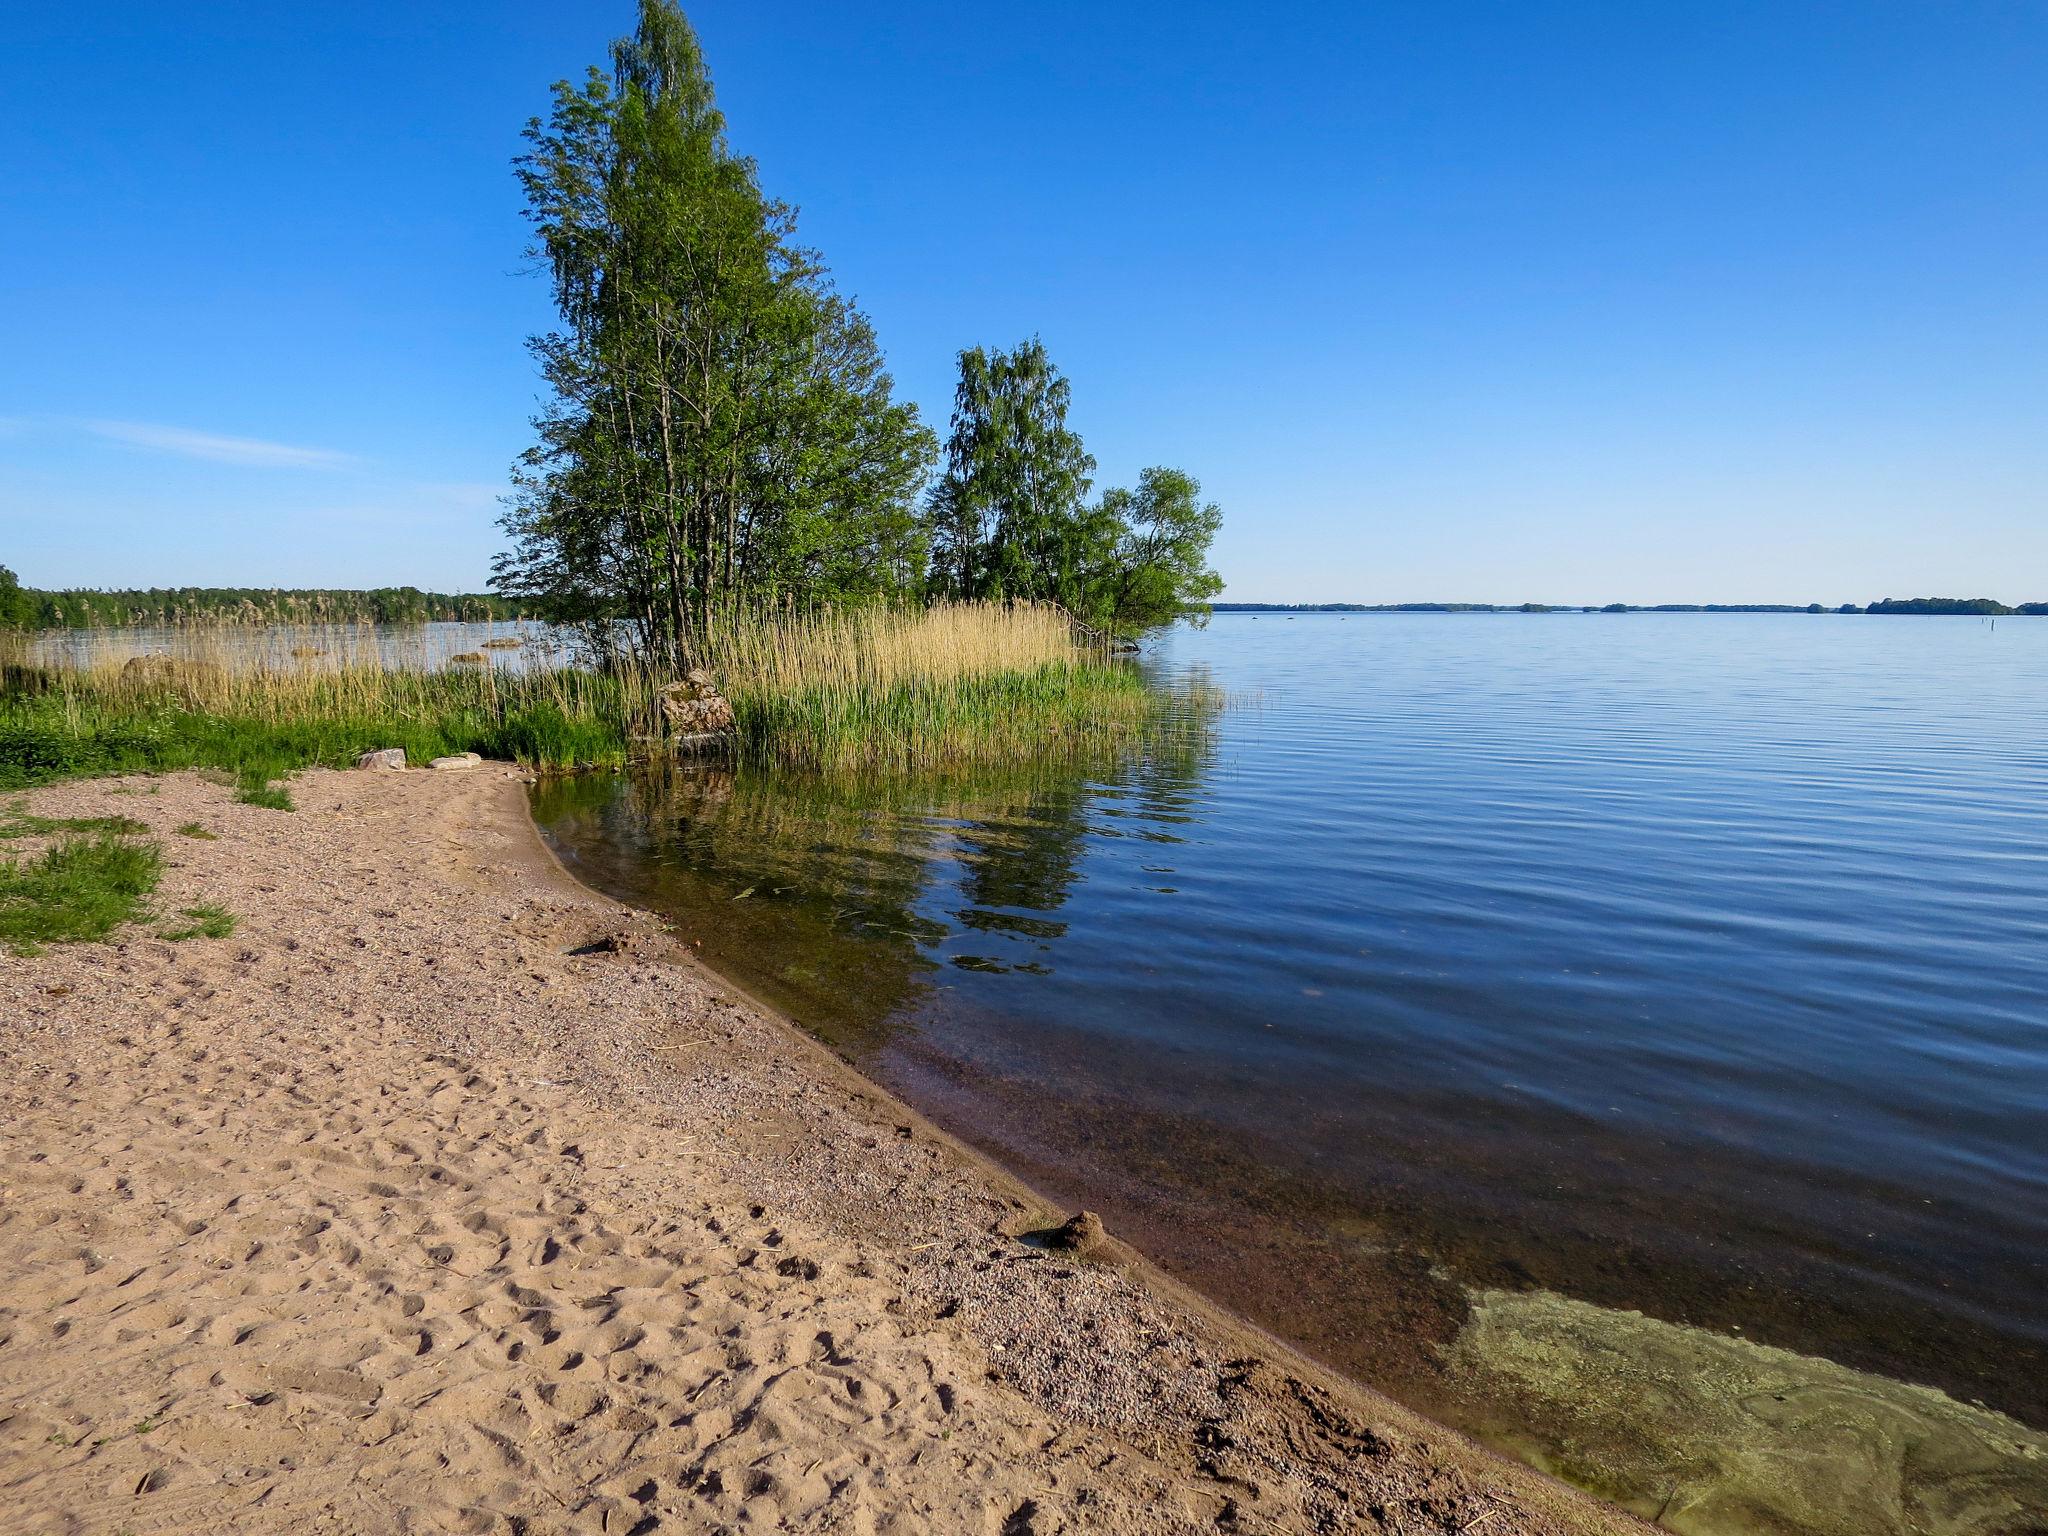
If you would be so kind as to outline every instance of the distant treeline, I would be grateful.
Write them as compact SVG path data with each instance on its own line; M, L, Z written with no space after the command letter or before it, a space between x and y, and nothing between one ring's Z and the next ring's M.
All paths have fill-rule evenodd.
M35 629L116 627L200 622L272 624L370 623L399 624L446 620L509 621L529 615L531 604L492 594L454 594L427 592L410 586L372 589L294 589L188 588L39 590L17 586L10 573L0 567L0 627Z
M2005 616L2048 616L2048 602L2024 603L2012 608L1989 599L1921 598L1879 600L1865 607L1847 603L1831 609L1821 604L1735 604L1579 605L1456 603L1359 604L1355 603L1294 604L1217 602L1210 605L1218 613L1615 613L1652 612L1758 613L1919 614Z
M1476 612L1552 611L1543 605L1507 606L1477 603L1415 603L1370 605L1351 603L1295 604L1213 602L1210 606L1214 612Z
M1328 612L1345 613L1528 613L1643 612L1818 613L1828 611L1821 605L1768 605L1764 604L1558 605L1535 603L1509 604L1429 602L1386 604L1327 603L1319 604L1215 603L1210 605L1214 612L1281 613ZM1839 612L1861 612L1853 605L1845 605Z
M2009 607L1991 599L1917 598L1913 599L1884 599L1870 604L1866 611L1872 615L1923 614L2009 616L2017 615L2034 616L2048 615L2048 602L2023 603L2015 607Z

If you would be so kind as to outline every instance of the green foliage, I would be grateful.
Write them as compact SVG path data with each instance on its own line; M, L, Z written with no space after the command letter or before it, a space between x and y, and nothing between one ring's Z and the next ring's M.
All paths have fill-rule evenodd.
M29 628L35 624L35 595L22 588L15 572L4 566L0 566L0 630Z
M1095 462L1066 421L1072 390L1036 337L1009 351L963 350L943 473L927 501L926 518L932 544L931 591L954 598L1035 600L1058 603L1086 626L1122 634L1168 621L1206 602L1223 588L1221 580L1207 565L1209 547L1222 522L1219 508L1201 501L1199 483L1182 471L1155 466L1144 471L1135 490L1111 488L1094 505L1087 502Z
M236 928L238 919L224 908L216 904L202 904L182 909L181 915L190 921L185 925L160 930L158 936L169 941L183 941L199 937L218 939L230 936Z
M1875 615L1923 614L1985 616L2008 616L2016 611L1992 599L1919 598L1903 600L1885 599L1870 603L1865 612ZM2025 605L2022 610L2039 605Z
M1207 564L1208 549L1223 520L1218 506L1200 501L1200 483L1181 471L1163 468L1144 469L1137 491L1112 490L1103 498L1104 547L1089 568L1085 595L1076 613L1087 621L1120 633L1166 623L1221 592L1222 580Z
M1099 536L1084 511L1095 463L1066 421L1072 390L1036 337L1007 353L975 347L963 350L943 474L933 490L927 512L933 543L933 579L936 589L955 598L1059 601L1071 607Z
M518 472L519 495L504 524L515 546L496 563L494 586L560 622L579 625L602 657L629 641L647 663L680 671L716 609L785 599L836 599L896 591L920 578L924 555L913 503L934 447L913 406L896 402L870 324L832 288L818 256L796 244L793 211L761 192L753 162L730 151L697 38L673 0L642 0L637 34L614 45L612 71L556 84L550 118L531 122L518 170L563 327L531 343L555 397Z
M188 822L175 829L178 835L197 840L217 840L217 835L198 822Z
M103 830L66 836L36 859L0 862L0 942L18 954L33 955L46 943L97 940L141 914L142 903L160 878L162 860L157 845L116 831Z
M562 326L531 343L553 396L516 474L518 494L503 523L513 545L495 564L493 587L558 623L577 626L603 663L631 654L659 671L679 672L701 658L716 620L737 613L929 593L957 598L1054 602L1098 630L1143 629L1203 603L1222 587L1205 562L1221 516L1189 476L1159 467L1090 505L1093 462L1066 421L1070 388L1035 338L1011 352L963 351L945 473L920 516L915 503L936 445L910 405L896 402L870 322L835 291L817 254L797 244L793 211L761 190L754 162L731 151L697 37L673 0L641 0L636 34L613 45L611 70L556 84L549 117L531 121L517 169Z

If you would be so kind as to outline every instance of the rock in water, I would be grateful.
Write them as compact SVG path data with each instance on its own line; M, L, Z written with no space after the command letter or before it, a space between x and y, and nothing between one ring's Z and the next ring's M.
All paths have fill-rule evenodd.
M692 668L678 681L664 686L659 693L661 709L672 735L679 738L701 736L726 731L734 724L731 703L717 688L709 673L700 668Z
M428 766L438 770L457 770L474 768L480 765L482 761L481 757L472 751L434 758Z
M359 755L354 765L358 770L375 769L402 770L408 766L404 748L390 748L367 751Z

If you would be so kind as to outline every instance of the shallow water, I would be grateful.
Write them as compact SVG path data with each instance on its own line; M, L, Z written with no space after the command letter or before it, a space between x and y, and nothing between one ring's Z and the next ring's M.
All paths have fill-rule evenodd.
M1558 1465L1569 1431L1472 1369L1476 1297L1551 1293L1913 1381L2048 1427L2048 747L2048 620L1635 614L1518 616L1226 616L1155 642L1143 664L1165 679L1202 674L1242 702L1152 750L1078 766L880 785L701 770L662 781L579 779L537 789L535 811L555 847L592 884L675 914L706 953L938 1118L1064 1200L1089 1203L1162 1262L1342 1367L1492 1440ZM1682 1527L1672 1457L1600 1456L1576 1443L1568 1471ZM1753 1528L1820 1529L1768 1510Z

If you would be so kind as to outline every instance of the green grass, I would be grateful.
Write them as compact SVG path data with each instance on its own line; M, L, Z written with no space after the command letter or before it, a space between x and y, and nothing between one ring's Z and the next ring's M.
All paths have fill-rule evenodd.
M103 829L89 832L69 832L37 858L0 862L0 942L20 955L36 955L44 944L102 939L119 926L144 915L144 902L161 877L162 861L159 846L121 831Z
M200 937L218 939L230 936L235 930L238 919L224 908L216 904L202 904L197 906L182 909L181 915L190 921L188 926L176 927L159 931L158 937L171 941L182 941Z
M178 835L197 840L217 840L217 835L198 822L188 822L174 829Z
M236 798L238 802L259 807L289 812L296 808L288 788L281 784L268 781L262 770L243 770Z
M34 858L0 861L0 944L23 956L36 955L46 944L100 940L125 924L150 919L147 900L158 884L163 866L160 845L144 836L144 825L127 817L52 818L33 815L16 803L0 809L0 838L55 835L58 841ZM236 930L237 917L216 904L185 907L157 936L167 940L228 937ZM210 838L214 835L194 822L178 829L184 835Z
M271 784L309 766L348 767L363 751L398 745L415 764L466 751L551 769L624 765L629 743L622 713L617 719L570 714L554 701L543 701L494 713L466 699L450 698L448 708L323 716L314 707L302 718L273 719L247 714L204 711L81 690L70 699L55 695L0 699L0 790L127 772L165 772L191 768L214 768L235 774L246 802L288 809L288 796Z

